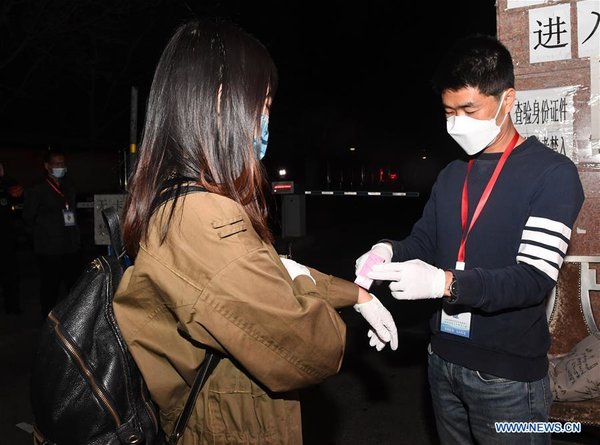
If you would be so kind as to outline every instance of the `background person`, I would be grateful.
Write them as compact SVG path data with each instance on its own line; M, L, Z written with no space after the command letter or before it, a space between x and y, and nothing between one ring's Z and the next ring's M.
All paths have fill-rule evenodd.
M421 218L414 226L409 236L401 241L384 240L373 247L388 262L374 267L368 278L390 281L391 295L400 300L440 298L440 307L431 320L432 333L429 354L429 381L438 432L442 444L495 443L517 444L550 443L550 434L496 434L494 424L500 421L541 422L548 420L551 396L547 370L550 339L545 308L546 297L554 286L568 246L572 228L584 199L583 192L576 167L570 159L553 151L534 137L525 138L518 134L509 115L516 96L512 58L508 50L497 40L489 36L475 35L459 40L442 60L434 77L434 87L440 93L446 116L448 132L469 156L469 161L455 160L440 172ZM362 255L357 261L357 267L364 261Z
M61 286L64 291L68 291L75 282L81 270L80 242L80 233L76 216L76 194L74 186L67 176L67 169L64 152L57 150L48 150L44 157L44 167L46 174L43 180L27 189L25 193L23 216L26 226L33 237L33 246L40 273L40 300L41 314L44 319L61 296Z
M124 210L124 239L128 253L135 258L135 264L127 270L113 299L117 321L161 414L161 424L169 433L189 391L191 380L204 357L205 344L226 354L200 392L181 444L299 444L303 442L298 389L319 382L339 371L345 351L346 327L335 308L355 305L383 341L397 347L397 330L390 314L377 299L355 284L306 267L288 259L280 259L272 244L264 193L267 185L261 160L267 150L269 109L277 84L276 69L266 49L257 40L230 23L212 20L186 23L178 29L165 48L156 69L149 97L144 135ZM205 192L185 194L186 184L203 186ZM164 192L170 199L154 211L156 201Z

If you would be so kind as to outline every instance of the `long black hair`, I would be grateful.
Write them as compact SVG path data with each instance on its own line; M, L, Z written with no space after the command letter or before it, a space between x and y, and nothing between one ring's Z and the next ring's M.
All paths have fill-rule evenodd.
M265 194L266 180L264 170L254 150L253 141L259 131L261 115L277 88L277 71L268 51L259 41L232 23L223 20L212 19L203 21L196 20L185 23L178 28L163 51L157 66L149 95L145 124L136 167L133 173L124 210L124 239L127 251L136 256L140 241L145 238L152 210L152 203L168 180L174 178L191 178L207 190L231 198L243 206L257 232L263 239L272 241L272 235L268 227ZM169 225L163 229L163 241Z

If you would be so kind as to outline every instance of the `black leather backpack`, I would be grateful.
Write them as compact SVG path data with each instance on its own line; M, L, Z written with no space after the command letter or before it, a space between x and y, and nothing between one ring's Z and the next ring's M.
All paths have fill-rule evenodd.
M183 431L201 386L219 360L217 353L209 350L196 378L185 406L171 435L166 437L159 423L158 411L151 399L145 383L122 337L113 312L112 299L124 271L126 256L101 256L94 259L64 300L60 301L50 313L41 330L37 352L34 358L30 389L30 396L34 419L34 443L41 445L58 445L175 444ZM123 252L117 213L112 209L104 209L104 216L110 231L114 252Z

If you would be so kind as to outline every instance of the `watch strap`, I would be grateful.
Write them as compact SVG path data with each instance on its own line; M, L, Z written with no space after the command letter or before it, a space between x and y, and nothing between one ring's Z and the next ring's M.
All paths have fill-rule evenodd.
M448 287L448 290L449 294L446 298L447 303L453 303L457 300L458 296L458 284L456 278L456 277L452 272L452 279Z

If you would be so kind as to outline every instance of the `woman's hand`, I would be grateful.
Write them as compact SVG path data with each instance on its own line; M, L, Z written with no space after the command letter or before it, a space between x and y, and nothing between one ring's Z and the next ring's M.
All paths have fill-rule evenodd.
M398 338L396 325L390 313L376 297L360 287L357 303L353 306L355 310L360 313L371 326L368 333L369 340L369 344L375 347L379 352L383 349L386 343L389 343L392 350L396 350L398 346Z

